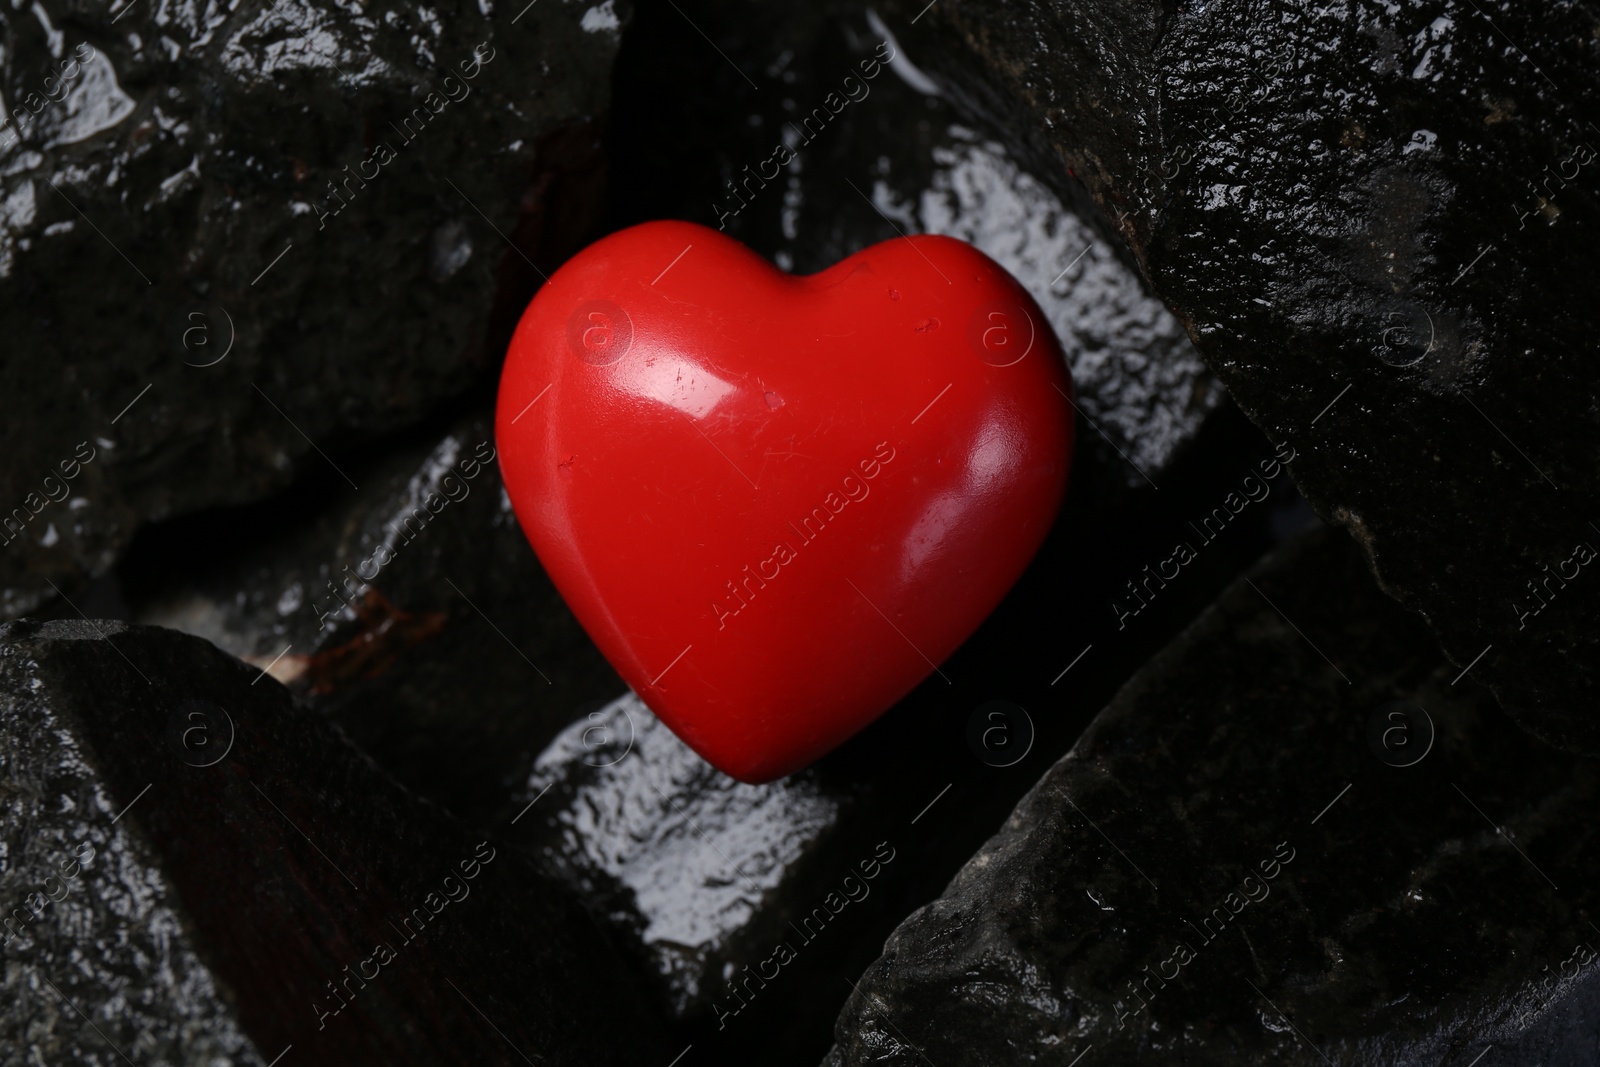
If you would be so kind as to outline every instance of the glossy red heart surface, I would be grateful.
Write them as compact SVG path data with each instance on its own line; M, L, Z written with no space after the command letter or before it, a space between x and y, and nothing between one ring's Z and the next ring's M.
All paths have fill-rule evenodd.
M626 682L673 731L713 766L745 782L764 782L798 770L851 737L934 671L999 603L1046 537L1064 494L1072 444L1070 387L1060 346L1034 300L1004 269L967 243L938 236L899 238L868 248L813 276L789 276L720 232L681 222L653 222L610 235L571 259L536 293L513 335L497 399L496 433L504 481L516 515L543 565L581 624Z

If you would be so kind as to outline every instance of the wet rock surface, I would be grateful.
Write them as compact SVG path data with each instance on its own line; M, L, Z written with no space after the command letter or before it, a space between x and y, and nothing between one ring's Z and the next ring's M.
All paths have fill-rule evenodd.
M147 527L115 572L121 589L98 610L194 632L280 678L400 780L476 825L514 826L507 839L562 873L629 958L651 1003L709 1063L816 1063L849 985L908 911L932 897L1123 679L1300 513L1286 480L1156 604L1118 625L1124 587L1190 517L1201 518L1269 448L1173 340L1176 329L1117 262L1078 248L1044 277L1057 230L1078 234L1081 223L976 134L948 128L941 110L937 137L905 157L904 197L977 236L991 202L1028 227L1009 233L1013 268L1034 276L1059 329L1076 330L1080 388L1103 353L1100 393L1080 392L1079 404L1107 433L1081 436L1070 515L1016 593L956 661L951 692L935 679L845 750L792 780L758 790L720 778L635 705L641 746L616 767L593 765L591 713L625 691L554 595L504 504L492 463L471 479L462 468L489 439L477 397L401 437L337 455L339 470L308 467L295 488L249 508L220 510ZM1003 768L968 739L976 708L995 697L1022 704L1015 764ZM796 223L795 240L763 250L794 255L810 240L813 267L850 250L834 204ZM869 104L889 104L876 123L889 129L905 115L946 107L882 71ZM858 199L856 247L895 235L869 201ZM953 814L931 835L917 816L934 799ZM411 537L405 519L431 498L441 510ZM1092 267L1094 299L1065 289ZM1115 562L1086 575L1069 561L1085 556ZM570 721L533 772L534 753ZM990 252L1005 260L1010 247L993 232ZM869 882L860 865L882 867Z
M8 1062L171 1063L265 1062L287 1051L286 1063L634 1063L667 1058L605 939L555 881L488 834L470 832L383 775L324 720L296 705L279 685L198 639L156 628L77 622L19 622L0 627L0 714L7 787L1 879L8 917L1 1025Z
M577 624L540 567L507 504L488 417L470 413L351 469L364 489L358 495L336 478L300 489L292 500L273 499L245 514L215 513L168 525L137 542L121 569L133 619L194 633L271 672L316 709L336 721L355 742L401 781L470 820L491 816L525 777L530 760L582 709L613 697L623 684ZM227 544L228 552L197 566L193 546Z
M1304 514L1285 478L1158 598L1142 607L1125 588L1193 518L1201 522L1267 445L1235 412L1225 412L1203 441L1207 457L1232 456L1238 469L1177 465L1161 476L1168 489L1126 494L1114 477L1101 482L1124 501L1113 525L1067 519L1030 575L946 671L955 690L934 679L857 740L817 766L772 786L747 787L714 772L630 697L602 706L623 688L556 598L503 506L492 467L468 481L459 466L483 441L470 419L361 475L362 504L352 507L333 484L322 518L300 530L308 505L269 502L256 517L231 514L155 528L129 555L122 572L136 618L188 628L273 671L403 781L469 819L508 829L508 844L530 849L559 870L612 931L663 1014L681 1023L708 1063L815 1063L849 985L907 911L935 895L1049 760L1065 750L1095 708L1235 571ZM413 539L393 538L394 556L365 588L343 586L344 566L362 570L415 502L460 495L465 483L471 495L445 505ZM991 749L972 747L971 724L978 706L997 696L1021 704L1032 719L1011 721ZM764 996L735 998L728 982L774 972L773 953L786 942L798 952ZM814 917L806 937L785 932L851 892L858 894L822 932ZM201 569L184 553L194 544L229 544L227 556ZM948 816L931 835L910 821L935 797ZM881 842L896 856L870 885L858 876ZM1070 562L1087 554L1120 565L1086 575ZM529 774L532 750L569 722ZM342 608L328 580L357 608L373 605L370 619ZM320 611L332 609L332 629L316 631ZM274 512L298 516L285 528L270 523ZM1002 664L1007 682L996 683L987 664ZM503 780L518 771L527 784L512 790Z
M1242 579L1119 693L934 903L910 916L860 980L837 1024L829 1064L1111 1063L1468 1063L1491 1046L1496 1064L1591 1063L1600 1045L1600 937L1592 895L1600 849L1591 815L1600 787L1595 760L1558 753L1518 730L1485 690L1455 679L1422 621L1387 599L1366 574L1358 549L1337 531L1317 530L1294 541Z
M1135 275L1063 204L1010 162L990 138L960 126L949 106L882 69L868 98L846 107L822 135L839 137L849 151L829 152L826 140L803 151L794 194L771 182L727 228L793 271L811 270L916 223L970 236L1026 277L1072 348L1082 410L1104 431L1081 427L1068 511L1027 576L950 664L871 728L818 765L774 787L745 787L713 773L627 696L609 707L574 706L572 720L499 813L518 822L516 840L560 868L631 953L663 1011L678 1021L704 1062L815 1063L826 1051L829 1028L850 985L901 917L936 893L1124 679L1268 545L1308 517L1286 477L1257 486L1262 504L1191 534L1273 451L1217 393L1170 318L1140 289ZM646 8L637 15L642 54L623 53L616 105L614 226L637 220L628 213L684 216L715 225L721 166L740 162L730 144L767 154L780 114L752 118L737 66L783 93L756 97L783 113L813 85L820 100L834 64L855 70L884 40L860 11L846 29L817 24L803 11ZM1175 537L1206 546L1172 586L1132 586L1171 554ZM883 844L897 857L867 886L858 869ZM776 67L749 58L778 41L796 45ZM1022 710L996 721L979 711L996 699ZM913 148L894 148L891 130L914 131ZM854 873L862 900L850 900L842 879ZM691 47L712 58L685 66ZM693 27L715 35L714 49Z
M867 100L832 125L861 176L820 150L801 159L806 197L785 232L781 198L758 200L736 220L742 237L793 270L810 270L902 229L849 187L848 177L892 215L914 209L932 227L970 236L1028 278L1072 348L1081 409L1102 429L1081 432L1069 514L1018 589L945 671L953 686L934 679L851 745L803 774L769 787L744 787L714 773L627 696L614 677L559 603L503 504L492 467L409 541L393 533L429 489L448 498L442 472L473 454L488 432L472 413L347 464L359 494L330 471L263 505L154 526L118 570L133 617L193 631L285 679L394 775L472 821L516 827L509 840L560 870L629 955L656 1005L711 1062L816 1063L849 985L906 912L932 897L1123 679L1303 512L1286 478L1147 608L1127 588L1272 450L1224 400L1176 327L1103 241L1091 247L1079 217L1012 164L991 139L958 125L948 106L882 69ZM717 191L697 178L698 144L666 145L633 125L642 108L697 107L718 79L700 71L618 88L613 215L671 193L687 216L710 208ZM883 41L859 12L848 33L818 24L807 29L824 59L857 68ZM976 709L996 698L1021 706L1013 752L999 755L968 739ZM902 124L919 132L882 181L868 152ZM698 8L688 13L735 56L750 18L707 22ZM718 99L719 138L739 143L749 126L745 110ZM931 835L911 821L935 798L950 814ZM882 844L895 857L869 885L860 874ZM625 721L639 732L631 755L609 764ZM795 56L795 74L821 84L820 59ZM380 544L395 554L370 582L344 583L369 572ZM640 167L650 151L672 149L677 167ZM228 551L200 565L193 545L229 545ZM797 956L778 965L773 954L788 943ZM756 978L780 970L758 997ZM570 722L535 764L533 753ZM666 130L701 137L698 124ZM1101 560L1088 574L1072 560Z
M805 875L844 857L841 836L855 837L844 824L855 807L849 790L836 790L808 771L760 787L732 781L701 760L630 693L575 720L539 758L509 817L526 823L519 840L557 868L621 929L629 929L643 953L640 969L658 979L657 992L675 1018L706 1014L719 997L726 1000L724 968L756 960L784 935L791 915L766 903L779 896L823 895L830 888Z
M1214 526L1208 510L1271 452L1246 425L1235 439L1207 438L1210 454L1238 461L1209 476L1180 464L1170 472L1172 490L1126 497L1113 522L1061 522L1037 560L1000 607L937 674L852 741L798 775L762 787L745 786L712 771L630 696L577 717L539 759L496 823L518 826L511 839L563 873L633 957L663 1013L678 1021L706 1063L815 1063L826 1051L828 1029L850 987L841 976L859 975L903 916L937 894L1050 761L1066 751L1092 715L1128 676L1265 546L1308 516L1281 471L1256 503L1210 542L1190 531L1184 516ZM1200 552L1166 588L1146 570L1170 553L1175 536L1191 540ZM881 849L895 856L868 883L859 868ZM1106 572L1085 573L1073 560L1107 560ZM1139 601L1130 583L1150 581Z
M1568 70L1594 48L1574 9L1534 17L1448 8L1416 17L1337 2L1320 10L1110 11L1012 1L864 6L645 1L362 10L273 5L196 14L166 5L1 13L8 108L47 62L67 89L26 125L16 146L0 126L0 311L21 347L62 361L12 360L6 474L29 515L10 543L3 609L155 622L205 637L250 668L192 640L149 628L110 629L115 647L74 623L6 630L1 717L20 815L7 825L0 885L35 903L36 962L8 956L4 1048L38 1049L35 1059L145 1062L1588 1063L1593 1058L1592 767L1510 729L1479 676L1508 698L1521 670L1556 665L1527 704L1545 713L1546 733L1580 690L1585 562L1530 488L1541 476L1581 493L1594 468L1571 362L1584 270L1544 288L1593 206L1548 87L1473 19L1491 14L1547 72L1578 88L1593 74ZM583 240L649 218L715 225L797 274L914 231L967 238L1033 291L1063 340L1077 388L1078 440L1067 506L1038 558L1004 602L939 672L865 732L803 773L758 788L730 781L700 761L624 689L544 577L506 506L490 449L489 394L500 347L538 278ZM486 839L497 852L380 976L342 995L326 987ZM1454 667L1423 624L1376 588L1342 535L1321 533L1252 575L1194 629L1176 636L1264 551L1312 520L1293 483L1359 536L1388 590L1429 611ZM1515 234L1527 247L1474 236L1518 180L1509 145L1579 177L1542 179L1546 200ZM1497 588L1541 583L1540 609L1513 595L1518 638L1495 646L1452 686ZM193 698L228 710L235 742L225 760L196 767L180 713ZM384 124L403 122L450 66L483 42L495 50L414 138ZM1431 712L1439 736L1409 767L1382 746ZM326 199L387 139L396 158ZM1549 455L1501 414L1549 423ZM1190 923L1222 923L1175 962ZM58 71L82 36L101 58ZM71 880L61 863L86 840L96 849Z
M1594 510L1600 441L1591 335L1600 131L1582 108L1600 80L1600 46L1589 11L1570 5L1449 4L1431 11L1348 0L1310 6L1217 4L1108 10L1045 0L924 4L894 0L884 17L973 110L1007 120L1008 145L1058 191L1083 184L1240 405L1273 438L1305 441L1296 480L1322 516L1350 528L1394 597L1427 615L1450 659L1490 685L1509 712L1542 737L1579 751L1600 752L1600 722L1591 709L1600 636L1600 586L1585 577L1600 537Z
M9 115L0 130L0 316L11 355L0 369L0 440L9 458L0 480L6 549L0 560L0 603L12 618L105 572L141 523L268 496L305 468L414 421L497 366L509 330L540 277L579 245L602 200L600 127L625 7L547 4L527 9L466 2L359 9L318 0L228 6L120 1L97 10L55 1L0 11L0 85Z
M814 273L871 244L912 233L940 233L969 241L1006 267L1037 299L1066 351L1080 410L1098 429L1083 427L1077 442L1126 487L1150 485L1141 474L1168 464L1193 440L1224 395L1178 323L1090 220L1095 209L1080 196L1066 202L1018 163L988 124L976 125L941 96L884 24L860 6L696 3L675 7L658 2L641 4L620 60L612 154L615 170L612 226L667 215L722 228L792 273ZM695 30L710 32L721 57Z

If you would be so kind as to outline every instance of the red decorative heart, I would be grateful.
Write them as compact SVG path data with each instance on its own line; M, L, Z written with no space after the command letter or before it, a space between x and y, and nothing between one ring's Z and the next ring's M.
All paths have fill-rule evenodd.
M532 299L511 342L499 393L496 431L503 474L516 515L547 571L583 626L629 685L684 741L720 770L746 782L769 781L807 765L866 726L946 659L997 604L1042 543L1060 504L1070 460L1072 421L1063 353L1033 299L1000 266L966 243L933 235L887 241L809 277L787 276L718 231L685 223L656 221L606 237L564 265Z

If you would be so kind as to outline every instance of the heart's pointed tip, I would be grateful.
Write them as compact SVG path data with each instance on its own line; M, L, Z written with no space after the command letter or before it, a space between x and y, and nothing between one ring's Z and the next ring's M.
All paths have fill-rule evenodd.
M719 771L728 777L745 785L758 786L766 785L778 781L803 768L796 768L795 771L771 772L735 771L717 767ZM716 768L716 763L711 765Z
M698 731L680 729L663 716L662 721L702 760L720 773L743 784L755 786L766 785L803 770L820 757L797 759L793 752L766 752L724 744L706 743L708 739Z

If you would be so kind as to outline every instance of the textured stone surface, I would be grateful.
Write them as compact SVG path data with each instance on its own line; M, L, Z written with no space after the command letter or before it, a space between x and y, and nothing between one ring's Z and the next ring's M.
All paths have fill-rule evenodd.
M352 471L362 488L358 494L336 479L240 513L209 516L162 526L135 546L122 569L134 619L192 632L272 672L321 712L331 715L362 748L402 781L470 820L491 814L524 778L531 760L580 710L611 698L623 685L561 601L516 524L500 481L490 421L470 414ZM199 563L192 552L195 545L227 545L229 550Z
M1600 588L1584 562L1600 544L1593 507L1600 454L1593 329L1600 130L1581 107L1600 87L1600 40L1592 11L1574 3L1450 3L1432 10L1355 1L1109 6L1049 0L941 0L910 28L920 0L892 0L885 17L978 110L1004 120L1014 148L1054 187L1086 186L1241 407L1274 438L1295 437L1306 457L1294 476L1323 517L1347 526L1372 558L1386 590L1428 616L1450 659L1492 686L1507 709L1541 736L1582 751L1600 752L1600 722L1591 709L1600 649Z
M54 0L0 11L0 94L12 119L0 129L0 323L11 355L0 369L0 514L15 519L0 557L0 606L10 618L105 571L141 522L259 498L286 485L296 470L414 420L491 368L539 276L572 250L601 204L599 133L623 8L546 3L524 12L474 0L361 7L321 0L238 5L134 2L95 6Z
M856 4L692 3L679 12L660 2L641 5L637 31L629 35L619 69L615 144L618 224L669 214L725 229L788 271L816 272L873 243L912 233L941 233L969 241L1003 264L1035 296L1065 347L1081 410L1110 437L1088 428L1078 440L1114 478L1131 486L1148 486L1136 467L1153 474L1190 443L1223 396L1179 324L1081 211L1094 206L1065 202L1017 163L987 125L975 126L941 98L880 21ZM713 35L727 59L717 56L684 17ZM780 168L779 146L795 153L794 161ZM686 69L684 55L707 59Z
M838 976L858 974L906 912L933 896L1000 821L1037 772L1070 744L1094 707L1272 537L1275 524L1294 514L1286 478L1162 595L1120 629L1113 602L1132 604L1124 585L1218 501L1266 445L1236 414L1224 413L1197 461L1156 471L1166 489L1128 495L1115 479L1079 482L1077 504L1019 588L946 670L955 688L934 679L861 739L817 767L770 787L747 787L716 774L634 702L616 703L595 720L585 714L624 690L554 595L504 504L492 465L468 479L461 463L478 456L488 427L470 416L352 472L364 489L354 495L334 476L258 507L161 525L143 535L120 569L135 618L191 630L271 671L346 728L359 745L410 786L487 825L516 825L508 839L547 856L614 932L663 1012L702 1032L708 1062L815 1063L848 987ZM772 985L772 991L720 1027L718 1018L738 1006L726 983L769 959L775 945L886 840L899 857ZM1030 756L1012 769L986 767L969 746L966 731L975 706L998 695L1029 707L1038 731ZM370 574L379 544L394 552L366 587L335 586L369 617L345 609L326 583L350 573ZM409 541L395 531L430 495L439 511ZM948 784L938 820L908 821ZM1072 561L1091 556L1107 564L1087 574ZM540 744L572 722L528 772ZM195 546L225 546L213 559L197 560Z
M1272 449L1217 393L1176 327L1102 238L1075 264L1090 240L1080 216L1019 169L988 135L959 125L950 105L881 70L866 98L842 109L781 183L768 183L729 224L729 231L789 269L810 270L913 225L969 235L1027 279L1071 344L1083 407L1115 443L1082 426L1068 503L1056 531L1014 591L970 641L935 676L855 740L803 773L769 787L745 787L714 774L626 697L591 720L582 708L503 808L502 821L518 818L516 837L561 868L629 947L663 1009L681 1022L704 1063L814 1064L826 1051L839 1005L887 935L910 910L933 897L1125 678L1304 512L1284 477L1166 590L1119 624L1118 606L1135 607L1126 586L1173 550ZM769 156L783 126L820 100L883 41L860 10L835 18L822 8L644 4L620 58L613 145L615 226L666 214L717 225L717 205L732 202L721 181ZM1032 750L1012 767L988 766L967 740L975 711L997 697L1023 705L1035 730ZM863 899L845 904L818 937L798 929L883 842L896 853ZM631 754L612 765L621 731L625 708L639 735ZM1161 487L1154 491L1119 448Z
M293 645L272 670L336 717L367 752L413 787L474 818L518 819L515 838L551 860L615 931L664 1011L705 1036L702 1055L815 1063L848 986L837 976L858 973L909 908L931 898L1130 671L1270 540L1292 491L1252 514L1126 634L1119 629L1113 599L1189 517L1203 515L1266 450L1258 435L1215 398L1215 384L1173 343L1176 327L1100 244L1075 265L1060 235L1082 233L1082 223L981 137L956 128L947 104L916 91L886 69L873 82L871 123L834 128L870 175L869 148L899 124L917 130L917 148L897 158L906 176L883 192L859 179L890 210L909 197L957 232L969 232L1039 285L1058 327L1076 331L1080 381L1099 373L1097 392L1079 401L1118 443L1084 433L1067 518L1016 593L952 664L953 692L934 680L846 750L792 780L756 790L717 776L635 704L603 709L606 725L626 706L640 729L638 749L614 767L595 765L590 749L609 733L586 714L624 691L555 599L486 473L376 575L371 619L340 610L333 631L316 632L318 612L336 605L326 582L369 559L391 523L441 479L446 454L471 455L487 431L469 417L351 473L360 494L329 473L315 486L258 507L154 527L120 569L135 618L194 631L263 666ZM618 203L650 203L658 184L680 183L677 194L708 210L715 188L690 180L703 158L695 124L661 129L684 140L664 144L633 124L705 91L704 69L618 91ZM835 171L801 170L814 192L785 240L776 198L740 215L741 236L800 270L895 232ZM902 850L866 899L852 904L759 1001L718 1025L737 1004L726 983L769 957L775 944L884 841ZM1015 769L986 767L966 743L973 708L996 695L1023 702L1036 717L1036 749ZM948 784L937 833L906 835L909 820ZM824 36L823 56L849 65L878 47ZM556 686L550 688L450 586L454 582ZM719 99L722 132L741 137L747 114ZM637 166L651 145L672 153L672 167ZM1156 493L1115 449L1126 448L1164 489ZM215 560L197 565L193 545L229 545ZM648 66L667 45L645 24L654 47L634 62ZM533 752L568 721L568 729L534 765ZM1070 561L1086 555L1107 563L1088 575ZM719 35L747 21L705 21L694 19ZM700 48L709 48L677 14L665 10ZM1091 643L1098 646L1061 679L1061 670ZM1027 226L980 231L990 217ZM857 13L851 33L872 29ZM1070 266L1054 294L1048 283Z
M1318 530L1291 543L1241 581L1134 678L933 903L911 916L890 938L840 1015L830 1067L861 1064L1135 1063L1156 1064L1467 1064L1491 1046L1494 1064L1586 1065L1600 1055L1600 933L1587 889L1600 874L1599 765L1549 748L1515 728L1486 691L1455 679L1421 620L1387 599L1373 584L1356 547L1338 531Z
M1262 443L1252 436L1241 440L1212 440L1210 472L1180 465L1171 471L1171 490L1122 496L1121 509L1091 500L1059 524L1044 552L995 613L937 674L855 739L799 775L761 787L741 785L707 767L630 696L576 719L535 763L526 782L504 805L498 822L517 822L513 838L558 869L615 931L647 979L663 1011L683 1023L707 1062L815 1063L826 1050L828 1030L849 987L839 976L860 974L896 923L942 888L1049 762L1067 750L1096 707L1236 572L1300 514L1281 471L1271 499L1244 513L1209 548L1189 530L1184 515L1203 521ZM801 925L883 844L897 856L878 877L818 933ZM1187 537L1202 548L1180 577L1139 605L1126 586L1170 548L1172 537ZM1007 723L1015 754L973 743L973 724L989 729L980 709L995 698L1022 706L1026 718ZM1076 562L1087 557L1105 564L1088 572ZM796 959L774 959L786 943Z
M757 958L785 933L786 908L764 906L804 892L795 871L828 863L843 850L836 841L851 800L807 771L760 787L732 781L707 764L677 738L631 693L577 720L538 758L518 807L539 797L522 838L624 928L636 923L644 973L656 978L672 1013L680 1018L705 1013L709 1004L725 996L723 968Z
M0 883L8 918L0 1025L6 1062L200 1064L267 1061L292 1044L292 1063L635 1063L669 1058L606 941L561 886L488 834L471 832L384 776L321 717L295 704L280 686L199 639L157 628L105 623L24 621L0 627L0 745L7 795Z

